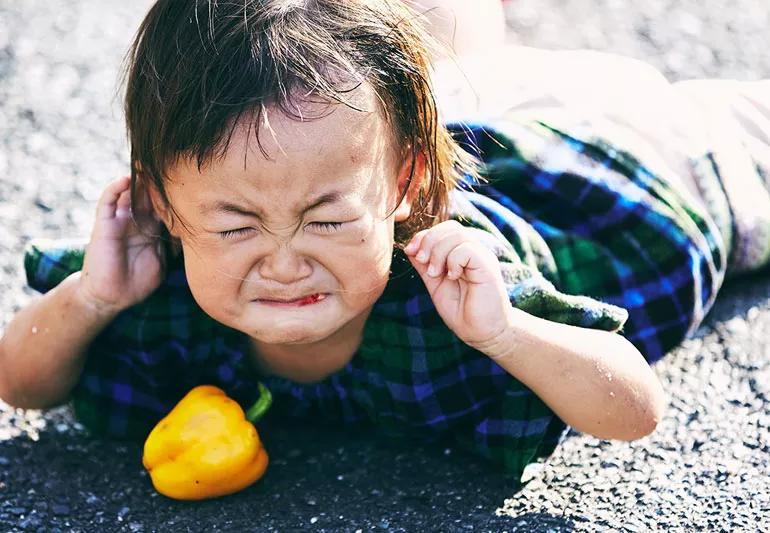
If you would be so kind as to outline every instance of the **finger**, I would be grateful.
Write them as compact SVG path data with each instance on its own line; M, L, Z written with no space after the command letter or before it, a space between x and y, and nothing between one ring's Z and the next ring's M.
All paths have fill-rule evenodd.
M469 244L471 243L465 242L451 250L447 257L447 262L448 276L452 279L458 279L464 275L466 269L474 268L474 260L479 251Z
M416 253L416 260L422 263L427 263L431 255L431 251L434 245L441 240L448 234L453 233L458 233L464 229L457 221L445 221L430 229L423 235Z
M429 294L433 294L435 290L442 281L441 279L432 277L427 274L428 264L424 263L418 262L414 256L408 256L409 259L414 269L420 277L428 290Z
M103 192L97 204L96 215L96 220L106 220L114 218L116 213L118 201L122 194L129 189L129 177L124 176L109 183Z
M422 230L413 235L413 236L409 243L405 246L404 251L407 255L414 255L419 249L421 243L424 236L429 230Z
M131 214L131 198L130 189L127 189L120 193L116 203L115 214L115 218L130 218Z
M466 281L473 283L485 283L497 278L502 283L499 259L488 249L479 243L471 241L465 241L452 250L447 257L448 278L457 279L462 278Z
M432 245L428 263L427 274L432 277L439 277L444 275L445 271L448 271L447 259L451 251L456 248L460 244L469 240L469 236L464 232L460 231L452 231L447 233Z

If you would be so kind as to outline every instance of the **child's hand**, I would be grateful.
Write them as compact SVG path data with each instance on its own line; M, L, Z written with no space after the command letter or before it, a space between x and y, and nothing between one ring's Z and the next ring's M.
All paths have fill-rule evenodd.
M100 197L90 241L87 247L80 282L80 293L88 304L100 312L116 313L141 301L157 288L161 280L161 266L158 243L159 225L152 213L151 204L145 191L140 190L140 204L133 207L133 218L128 177L122 177L110 183ZM153 220L140 231L134 219Z
M464 227L456 221L447 221L416 234L404 250L413 265L422 278L440 315L449 328L465 343L482 351L502 338L510 324L513 314L501 274L498 259L490 250L482 245L477 234L480 230Z

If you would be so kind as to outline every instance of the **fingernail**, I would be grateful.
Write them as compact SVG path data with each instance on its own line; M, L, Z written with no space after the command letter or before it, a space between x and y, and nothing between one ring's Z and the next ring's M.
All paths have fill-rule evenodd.
M434 265L430 265L427 271L428 275L432 277L434 277L438 274L438 270Z
M414 242L410 242L404 249L404 250L406 253L410 253L414 251L415 247L415 243Z
M428 258L428 256L426 252L422 250L417 254L416 259L420 262L425 262Z

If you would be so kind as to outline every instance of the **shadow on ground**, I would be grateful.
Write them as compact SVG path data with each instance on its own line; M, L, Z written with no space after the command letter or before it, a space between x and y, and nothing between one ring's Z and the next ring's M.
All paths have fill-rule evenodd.
M376 436L297 427L287 428L268 427L261 430L272 461L265 476L253 486L235 495L201 502L176 502L156 493L141 465L141 445L134 443L94 440L69 429L60 433L53 427L40 432L37 443L24 436L0 444L0 462L24 467L7 469L1 475L0 525L27 530L59 528L63 530L188 531L314 530L325 531L387 530L392 531L501 531L522 528L529 531L572 531L572 521L542 512L529 512L517 517L499 516L494 512L517 490L517 482L492 470L487 464L457 450L440 445L414 445L378 441Z
M321 531L647 531L655 529L685 531L770 531L770 274L764 273L726 285L702 329L655 367L669 396L669 409L654 435L632 443L601 441L584 436L571 436L522 490L477 460L447 447L391 446L371 436L333 433L306 428L262 430L272 461L266 477L249 489L227 498L194 504L171 501L155 493L141 466L139 445L89 440L75 428L67 409L17 413L0 404L0 532L9 531ZM23 246L33 237L73 237L88 231L93 205L105 183L128 169L122 117L114 102L118 63L150 1L27 0L0 4L0 329L32 295L22 289L21 262ZM766 0L734 0L726 10L723 2L581 0L518 0L507 3L511 42L549 48L590 48L620 53L648 61L674 79L709 76L757 79L770 73L769 16Z

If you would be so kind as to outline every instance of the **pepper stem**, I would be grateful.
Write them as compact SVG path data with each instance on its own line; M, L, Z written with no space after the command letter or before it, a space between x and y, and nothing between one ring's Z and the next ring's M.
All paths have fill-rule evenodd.
M272 403L272 395L268 389L259 381L258 386L260 395L257 401L250 407L246 413L246 417L250 422L255 423L267 412Z

